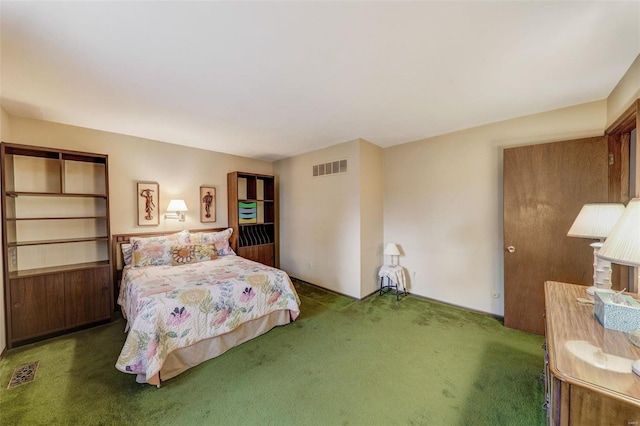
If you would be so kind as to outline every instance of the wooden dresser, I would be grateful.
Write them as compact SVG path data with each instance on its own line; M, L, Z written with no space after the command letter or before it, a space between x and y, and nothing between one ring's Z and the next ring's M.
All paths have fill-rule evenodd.
M585 286L556 282L545 282L545 309L546 331L544 380L545 384L548 425L640 425L640 377L631 372L631 362L640 358L640 348L633 345L628 339L625 333L606 329L601 325L593 314L593 306L578 302L577 297L587 298Z

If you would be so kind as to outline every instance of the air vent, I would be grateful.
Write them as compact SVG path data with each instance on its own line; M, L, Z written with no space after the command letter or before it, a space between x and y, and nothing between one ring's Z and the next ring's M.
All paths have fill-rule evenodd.
M348 169L347 164L347 159L343 159L315 165L313 165L313 176L316 177L332 175L342 173L346 173Z

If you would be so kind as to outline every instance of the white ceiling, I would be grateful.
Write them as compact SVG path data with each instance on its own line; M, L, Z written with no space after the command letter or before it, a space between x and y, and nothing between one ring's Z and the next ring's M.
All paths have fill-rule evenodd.
M268 160L275 160L358 138L386 147L492 122L606 98L640 52L640 2L519 1L485 2L337 2L0 2L1 23L1 105L10 115L36 118Z

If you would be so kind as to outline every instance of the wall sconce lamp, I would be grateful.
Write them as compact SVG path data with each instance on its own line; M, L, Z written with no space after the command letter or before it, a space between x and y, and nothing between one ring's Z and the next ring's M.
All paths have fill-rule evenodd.
M184 200L178 199L173 199L172 201L171 199L167 208L167 211L172 211L176 213L172 214L165 214L165 219L177 219L182 222L185 221L185 213L188 209Z
M622 215L625 209L623 204L611 203L593 203L584 205L576 218L569 231L567 236L594 239L599 239L599 242L595 242L590 245L593 249L594 257L594 265L593 285L586 290L589 295L593 295L596 289L603 290L611 288L611 263L607 260L600 258L598 254L605 240L609 235L617 221Z
M395 243L388 243L385 247L383 254L391 257L391 261L392 265L397 265L398 263L398 258L400 255L399 249ZM394 257L396 261L394 262Z

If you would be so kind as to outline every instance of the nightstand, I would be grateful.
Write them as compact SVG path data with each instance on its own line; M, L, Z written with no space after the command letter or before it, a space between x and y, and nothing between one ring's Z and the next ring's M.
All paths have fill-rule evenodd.
M400 293L407 296L406 285L405 270L402 266L396 265L384 265L379 269L378 275L380 278L380 286L379 293L380 297L384 293L395 290L396 298L398 301ZM386 286L384 283L385 277L387 281Z

